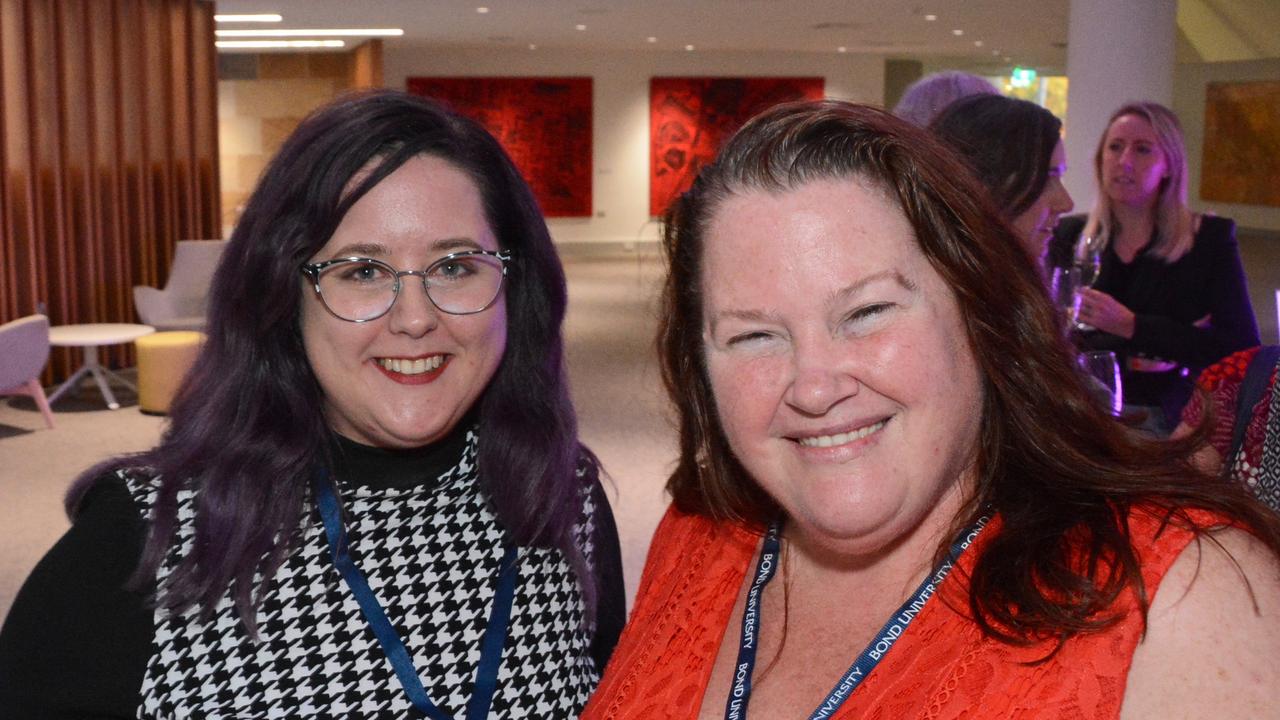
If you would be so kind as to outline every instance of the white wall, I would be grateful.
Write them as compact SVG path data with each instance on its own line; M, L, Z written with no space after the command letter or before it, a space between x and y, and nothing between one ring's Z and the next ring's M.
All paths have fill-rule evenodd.
M831 54L714 52L661 52L458 49L437 47L387 47L384 56L384 77L387 87L403 89L408 76L592 76L594 96L593 140L594 147L593 218L549 218L548 225L557 244L572 246L656 241L657 223L649 216L649 81L651 76L824 76L826 96L877 104L882 103L885 64L881 56Z
M1280 81L1280 60L1181 64L1176 67L1176 78L1173 108L1178 115L1183 127L1188 150L1189 178L1189 203L1196 210L1211 210L1220 215L1231 217L1242 227L1280 231L1280 207L1202 201L1200 197L1201 171L1204 140L1204 121L1207 84L1216 82Z

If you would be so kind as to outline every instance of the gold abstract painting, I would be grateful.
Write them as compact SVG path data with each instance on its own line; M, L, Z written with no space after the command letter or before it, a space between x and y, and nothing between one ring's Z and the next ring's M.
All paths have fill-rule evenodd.
M1280 206L1280 82L1262 81L1237 83L1210 83L1207 88L1200 196L1205 200L1257 205Z

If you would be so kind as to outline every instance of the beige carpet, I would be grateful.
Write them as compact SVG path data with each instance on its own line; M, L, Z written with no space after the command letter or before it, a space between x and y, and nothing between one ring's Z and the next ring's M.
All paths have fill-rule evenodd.
M650 537L666 504L662 487L674 453L674 434L668 421L653 352L654 302L661 271L661 261L653 255L621 254L605 257L567 259L571 302L567 327L569 369L584 441L599 454L612 480L608 493L619 525L629 598L634 593ZM115 411L106 410L95 386L89 383L54 406L56 427L48 431L33 403L26 398L0 399L0 617L5 616L26 573L68 527L60 502L68 486L78 473L112 454L146 449L158 439L164 420L139 413L134 395L123 388L115 389L123 407Z

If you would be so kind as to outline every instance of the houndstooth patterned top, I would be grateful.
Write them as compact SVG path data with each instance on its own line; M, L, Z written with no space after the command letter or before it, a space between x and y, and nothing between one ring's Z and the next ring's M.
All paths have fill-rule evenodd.
M153 648L143 680L138 718L417 717L355 601L331 563L322 526L313 512L303 527L298 545L272 579L258 612L260 642L250 639L227 596L217 607L210 622L201 622L195 609L176 615L157 610ZM503 532L478 489L475 465L476 436L469 432L460 458L433 482L400 488L370 487L338 477L353 555L408 649L430 698L444 711L461 718L471 693L503 548ZM518 586L491 713L494 718L575 718L599 678L582 625L583 607L572 569L557 550L521 547ZM157 576L160 584L191 545L194 492L179 496L179 539ZM149 478L126 476L128 489L144 515L148 516L157 486ZM590 551L595 498L585 483L580 542Z

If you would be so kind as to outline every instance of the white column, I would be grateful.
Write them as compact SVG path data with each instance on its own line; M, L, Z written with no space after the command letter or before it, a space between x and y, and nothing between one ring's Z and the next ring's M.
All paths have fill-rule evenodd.
M1066 146L1069 167L1065 184L1074 199L1077 213L1092 209L1096 191L1092 158L1111 113L1128 100L1150 100L1172 107L1176 32L1177 0L1070 0L1067 63L1069 81Z

